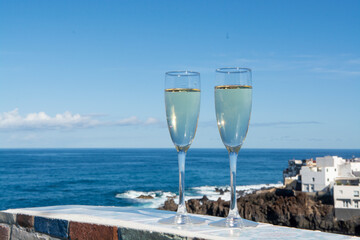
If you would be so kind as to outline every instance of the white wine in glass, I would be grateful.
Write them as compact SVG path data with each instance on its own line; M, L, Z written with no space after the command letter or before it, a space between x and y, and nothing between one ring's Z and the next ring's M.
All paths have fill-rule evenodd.
M215 98L216 114L218 126L221 136L223 142L227 149L241 147L239 143L243 143L247 133L250 116L251 112L252 102L252 87L247 85L226 85L222 86L215 86Z
M251 70L247 68L221 68L216 70L215 102L215 106L217 122L218 127L222 141L228 151L230 163L230 183L231 193L229 214L226 219L210 223L212 226L236 228L244 228L244 223L238 212L236 192L236 168L238 153L245 139L248 129L250 119L252 104L252 89Z
M189 147L194 138L197 126L198 118L199 114L200 94L200 90L191 88L174 88L172 89L166 89L165 94L166 112L168 125L171 137L175 145L178 150L185 147Z
M175 216L168 218L162 219L158 222L165 224L180 225L200 224L205 222L205 220L201 218L189 216L186 211L185 198L185 160L186 154L195 136L198 120L200 108L200 73L189 71L173 71L165 73L165 101L167 122L171 138L178 153L179 177L179 203L177 212Z

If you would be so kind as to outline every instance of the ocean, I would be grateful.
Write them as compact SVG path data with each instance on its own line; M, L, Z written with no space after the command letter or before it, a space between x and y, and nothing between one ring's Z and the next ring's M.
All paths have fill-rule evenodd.
M0 149L0 210L15 208L78 204L89 205L120 206L137 206L154 208L158 207L170 196L176 195L178 190L178 175L177 154L175 149ZM237 171L237 190L244 190L259 189L266 186L278 186L282 184L282 170L286 168L289 159L298 159L313 158L328 155L335 155L345 158L360 157L360 150L290 149L242 149L239 155ZM229 184L229 165L228 156L225 149L190 149L187 154L186 165L186 192L187 198L199 198L205 195L214 200L220 197L227 199L228 195L221 195L215 191L216 187L226 188ZM137 199L141 195L152 195L154 199Z

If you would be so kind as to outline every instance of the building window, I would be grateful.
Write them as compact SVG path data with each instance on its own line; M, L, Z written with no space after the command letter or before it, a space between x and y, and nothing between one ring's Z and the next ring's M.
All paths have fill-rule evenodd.
M311 184L311 191L314 192L314 184Z
M357 203L360 201L354 201L354 206L355 208L359 208L359 204Z
M328 172L328 169L326 169L326 172Z
M305 191L308 192L309 192L309 185L307 183L305 186Z
M348 208L349 206L349 202L351 201L347 200L343 200L343 207Z
M327 178L327 182L329 182L329 178Z
M312 179L313 183L315 180L314 176Z
M355 190L357 191L354 191L354 197L359 197L359 191Z

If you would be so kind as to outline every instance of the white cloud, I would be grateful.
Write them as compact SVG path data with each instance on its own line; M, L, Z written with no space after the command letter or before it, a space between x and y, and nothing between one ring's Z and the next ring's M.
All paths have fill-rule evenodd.
M13 110L8 112L0 113L0 130L10 129L15 130L28 130L45 129L49 130L60 129L87 128L95 127L100 126L119 126L142 125L151 125L158 124L158 120L154 118L148 118L148 120L144 121L139 120L136 116L115 121L108 122L95 119L96 115L87 115L73 114L68 111L62 114L56 114L53 118L44 112L30 113L25 116L21 116L18 109Z
M79 114L71 114L70 112L66 112L62 114L57 114L53 117L49 116L44 112L30 113L23 117L19 113L18 109L15 109L9 112L0 113L0 129L54 129L79 128L84 128L94 126L99 124L99 121L86 116L82 116Z
M109 123L109 125L116 125L123 126L134 125L138 125L142 124L142 120L141 122L136 116L132 116L132 117L127 118L117 121L113 123Z
M161 124L161 123L158 119L150 117L151 118L149 118L143 123L146 125L150 125Z

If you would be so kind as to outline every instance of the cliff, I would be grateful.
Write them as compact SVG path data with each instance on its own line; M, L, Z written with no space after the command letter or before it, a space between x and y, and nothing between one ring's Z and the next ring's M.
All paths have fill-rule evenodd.
M250 194L239 198L237 203L240 215L244 218L249 220L277 225L300 228L329 232L360 236L360 218L355 218L351 220L345 221L335 219L333 205L324 203L327 201L317 199L300 192L295 192L291 190L281 189L271 189L271 190ZM219 199L215 201L208 200L206 196L201 199L192 199L187 202L187 209L189 213L203 214L215 216L226 217L229 210L229 202ZM164 210L177 211L177 206L173 199L168 199L160 209Z

